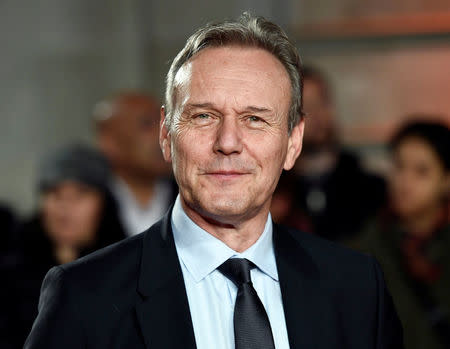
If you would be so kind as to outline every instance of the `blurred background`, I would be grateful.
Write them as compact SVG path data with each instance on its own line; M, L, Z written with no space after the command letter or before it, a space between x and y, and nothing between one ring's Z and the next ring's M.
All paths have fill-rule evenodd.
M197 1L193 3L175 0L158 1L144 0L76 0L43 0L38 2L21 0L1 0L0 5L0 63L1 170L0 199L7 202L24 215L34 206L33 178L38 160L48 150L73 140L92 141L92 109L95 102L118 89L143 89L162 97L165 74L174 55L182 46L187 36L200 25L216 19L234 18L244 10L273 19L285 29L297 44L304 62L312 64L326 72L332 86L343 141L367 155L363 160L378 170L385 170L379 146L405 115L420 112L439 115L450 120L450 3L445 0L405 0L392 2L387 0L291 0Z
M171 61L194 30L211 21L237 17L244 11L267 17L283 27L298 48L305 66L304 104L307 117L303 152L292 171L283 174L273 199L271 211L274 220L374 255L380 263L404 327L406 349L450 349L450 2L446 0L233 0L226 1L135 0L0 0L0 170L0 278L6 281L0 289L0 348L21 348L36 315L41 281L50 267L67 262L146 229L164 213L176 196L177 188L167 165L162 160L158 143L159 108L164 92L164 80Z

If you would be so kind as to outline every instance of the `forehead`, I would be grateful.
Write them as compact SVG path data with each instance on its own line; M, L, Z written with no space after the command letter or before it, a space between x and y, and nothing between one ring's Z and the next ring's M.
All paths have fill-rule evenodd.
M128 96L124 96L116 100L114 105L115 111L114 116L107 120L105 123L110 131L117 135L128 135L136 131L136 128L142 129L141 125L144 123L148 123L154 127L158 128L159 122L159 106L157 101L145 96L137 95L132 95Z
M444 166L441 159L433 148L428 142L421 138L417 136L411 135L403 139L394 149L394 154L404 160L413 161L418 161L431 163Z
M262 49L236 46L214 48L208 48L201 51L178 71L175 80L175 85L179 87L185 101L189 99L213 99L217 102L224 102L232 93L234 102L239 103L247 102L254 104L282 104L278 107L283 107L286 101L289 105L291 91L289 75L281 62L272 54Z
M47 193L53 193L61 191L77 191L84 190L88 189L95 190L95 188L87 184L75 179L64 179L60 181L51 186L44 194Z

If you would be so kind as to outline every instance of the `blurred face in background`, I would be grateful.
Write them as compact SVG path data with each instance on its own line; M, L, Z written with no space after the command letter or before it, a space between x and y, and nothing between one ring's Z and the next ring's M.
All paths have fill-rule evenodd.
M449 174L445 169L440 159L431 146L425 141L418 137L411 136L406 138L399 143L394 150L393 157L393 169L390 178L390 190L391 204L396 214L405 218L412 217L438 209L442 206L443 201L449 190Z
M307 118L304 137L304 152L317 151L334 143L335 137L334 111L328 96L327 96L321 81L314 79L304 79L303 96L303 105Z
M170 169L168 165L164 162L159 145L159 104L146 96L140 95L125 95L117 100L115 104L114 116L102 123L100 134L100 146L110 160L115 169L132 176L144 179L167 175Z
M65 181L44 192L41 202L43 225L51 240L57 245L75 247L82 247L87 245L95 239L101 216L104 203L103 196L99 191L88 186L74 181Z

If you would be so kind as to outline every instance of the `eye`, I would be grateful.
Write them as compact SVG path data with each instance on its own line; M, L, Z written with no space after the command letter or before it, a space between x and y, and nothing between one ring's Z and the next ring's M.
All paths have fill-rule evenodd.
M263 121L260 117L252 115L248 117L248 120L251 122L259 122Z
M192 117L192 121L194 124L201 125L207 125L211 124L214 120L215 118L213 114L209 113L197 113L199 114L194 114Z
M261 130L265 128L268 124L267 120L263 117L255 115L249 114L251 115L244 115L242 119L242 121L248 128L256 130Z
M267 121L263 118L259 116L253 115L248 115L247 117L246 115L245 121L249 127L257 128L261 128L267 125Z

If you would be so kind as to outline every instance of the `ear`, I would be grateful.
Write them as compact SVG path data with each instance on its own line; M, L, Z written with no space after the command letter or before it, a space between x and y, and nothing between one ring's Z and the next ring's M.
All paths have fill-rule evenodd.
M302 146L303 137L304 129L304 119L302 118L298 124L292 129L288 141L288 147L286 156L283 168L287 171L291 169L294 165L296 160L301 152Z
M160 145L165 161L170 162L172 161L171 154L171 136L166 124L165 119L166 121L166 115L164 106L162 106L160 112L160 128L159 141Z

